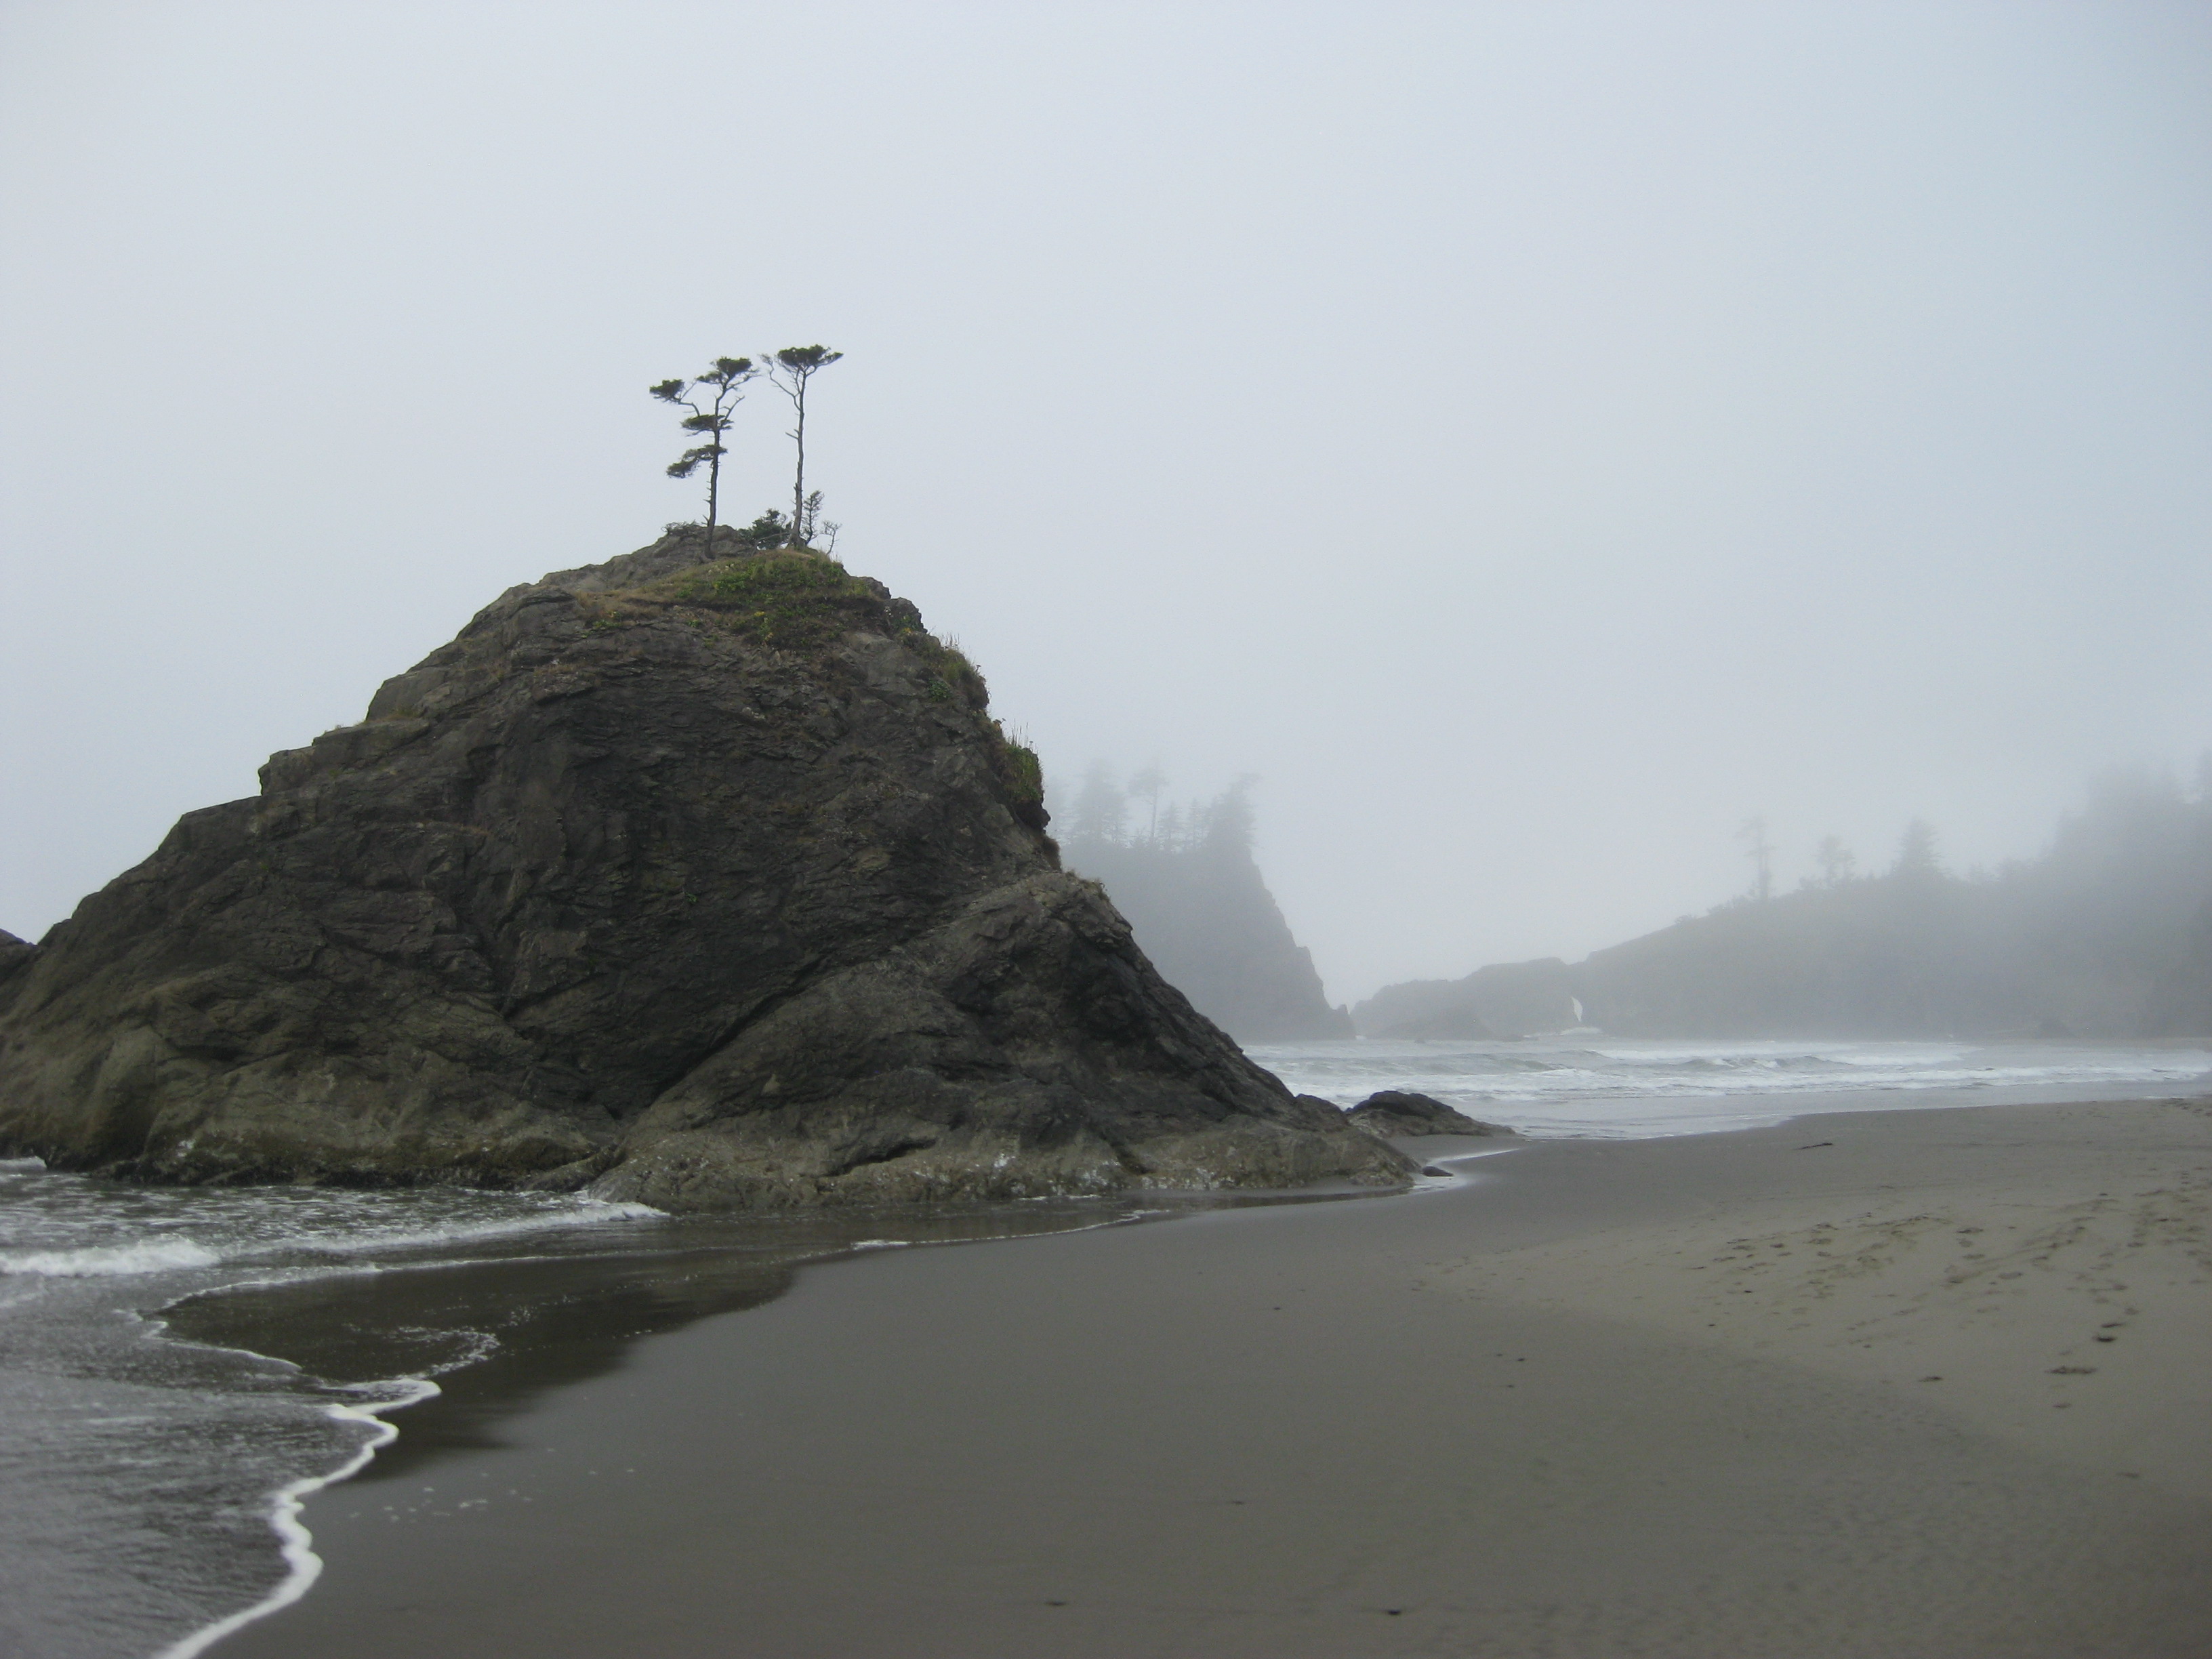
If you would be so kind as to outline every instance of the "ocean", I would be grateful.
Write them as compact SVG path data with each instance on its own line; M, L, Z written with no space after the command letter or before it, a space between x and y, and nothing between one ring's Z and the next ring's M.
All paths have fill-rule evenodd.
M410 1461L445 1443L486 1443L522 1391L609 1370L639 1337L777 1296L801 1262L859 1250L1121 1224L1161 1212L1155 1197L1024 1204L938 1217L904 1212L715 1222L580 1198L430 1188L363 1193L303 1188L155 1189L58 1173L22 1159L0 1165L0 1651L24 1659L190 1659L241 1623L310 1590L319 1564L295 1512L303 1494L349 1475L400 1486ZM1380 1088L1415 1090L1534 1136L1646 1137L1754 1127L1812 1112L2197 1093L2212 1084L2212 1053L2197 1047L2047 1042L1620 1042L1592 1032L1510 1042L1290 1042L1249 1050L1295 1090L1349 1105Z
M1386 1088L1427 1094L1476 1117L1536 1137L1632 1139L1757 1127L1814 1113L2119 1098L2203 1090L2212 1072L2212 1048L2195 1044L1770 1039L1725 1041L1615 1040L1594 1030L1538 1038L1471 1041L1339 1041L1248 1045L1247 1052L1295 1090L1348 1106Z

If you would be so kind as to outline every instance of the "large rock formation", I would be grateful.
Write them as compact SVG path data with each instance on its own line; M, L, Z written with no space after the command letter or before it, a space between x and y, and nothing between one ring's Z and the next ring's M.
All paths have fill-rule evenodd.
M1004 740L973 667L926 632L914 607L814 554L781 551L712 561L696 533L507 592L447 645L379 691L364 721L270 758L259 796L187 814L149 860L88 899L33 950L0 940L0 1145L69 1167L162 1181L461 1182L592 1191L678 1206L771 1206L1095 1190L1402 1180L1408 1165L1325 1104L1296 1100L1158 977L1098 888L1058 868L1032 756Z

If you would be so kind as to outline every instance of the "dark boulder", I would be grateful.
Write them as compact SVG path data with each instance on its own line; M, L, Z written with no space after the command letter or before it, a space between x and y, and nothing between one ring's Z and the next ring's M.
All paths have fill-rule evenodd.
M1347 1121L1379 1137L1415 1137L1446 1134L1472 1136L1514 1135L1516 1132L1509 1127L1474 1119L1431 1097L1413 1092L1388 1091L1376 1092L1345 1114Z
M708 560L697 532L505 593L447 645L379 691L364 721L270 758L259 796L187 814L149 860L85 901L36 948L0 942L0 1149L153 1181L456 1182L593 1191L678 1206L775 1206L1180 1187L1401 1182L1410 1165L1255 1066L1154 971L1098 887L1059 869L1032 755L1004 738L975 669L880 586L805 550Z

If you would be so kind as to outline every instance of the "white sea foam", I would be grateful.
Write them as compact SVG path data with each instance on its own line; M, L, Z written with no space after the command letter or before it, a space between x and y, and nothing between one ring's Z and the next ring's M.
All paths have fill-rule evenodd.
M36 1157L16 1158L0 1158L0 1174L43 1172L47 1167L44 1160Z
M371 1251L407 1249L465 1244L556 1229L597 1226L613 1223L665 1220L667 1213L644 1204L585 1199L570 1200L564 1207L508 1218L379 1232L372 1231L349 1237L302 1238L288 1248L313 1253L350 1256ZM241 1260L251 1255L266 1255L287 1246L266 1245L256 1251L225 1259Z
M665 1212L641 1204L580 1198L533 1199L521 1213L448 1216L423 1225L419 1207L398 1207L403 1224L378 1226L376 1222L394 1209L386 1194L312 1194L295 1203L285 1189L259 1189L259 1203L240 1190L195 1203L196 1194L180 1195L180 1207L137 1220L100 1216L97 1225L107 1239L67 1248L37 1248L82 1234L92 1218L71 1212L96 1206L98 1194L62 1192L42 1216L27 1217L23 1231L0 1249L0 1274L36 1278L78 1278L155 1274L227 1264L250 1264L302 1256L352 1261L373 1254L459 1247L549 1231L666 1219ZM454 1194L460 1202L516 1202L513 1194ZM164 1195L149 1194L141 1208L159 1205Z
M0 1255L0 1273L56 1278L83 1278L153 1273L216 1265L222 1256L188 1239L173 1239L61 1250L14 1252Z
M300 1518L306 1499L314 1492L352 1477L398 1436L397 1427L384 1420L382 1413L433 1397L442 1391L427 1378L404 1378L376 1387L395 1391L367 1405L333 1403L325 1409L334 1421L356 1421L372 1425L372 1431L351 1457L330 1472L290 1482L274 1494L268 1522L278 1539L286 1575L277 1586L258 1603L211 1623L161 1651L156 1659L193 1659L222 1638L301 1599L321 1574L324 1564L313 1547L313 1535Z

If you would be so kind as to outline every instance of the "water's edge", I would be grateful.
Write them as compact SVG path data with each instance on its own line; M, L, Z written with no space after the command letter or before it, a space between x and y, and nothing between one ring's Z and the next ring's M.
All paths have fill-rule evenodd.
M284 1577L252 1606L226 1614L159 1650L157 1659L193 1659L221 1639L299 1601L324 1570L301 1513L308 1497L342 1482L417 1474L445 1451L477 1445L537 1396L611 1370L635 1343L700 1320L759 1306L785 1293L803 1268L885 1249L1008 1241L1163 1219L1206 1205L1204 1194L1158 1201L1097 1200L744 1221L667 1222L653 1249L410 1263L403 1268L301 1280L250 1280L192 1290L161 1308L149 1334L161 1342L283 1366L308 1386L356 1395L366 1403L331 1401L321 1407L333 1420L368 1427L359 1444L328 1472L297 1478L270 1495L265 1522L277 1540ZM482 1338L437 1373L349 1381L335 1374L392 1349L420 1345L435 1333ZM501 1328L495 1334L471 1327L495 1310ZM1297 1195L1272 1194L1239 1201L1280 1201ZM405 1410L404 1426L386 1416Z

